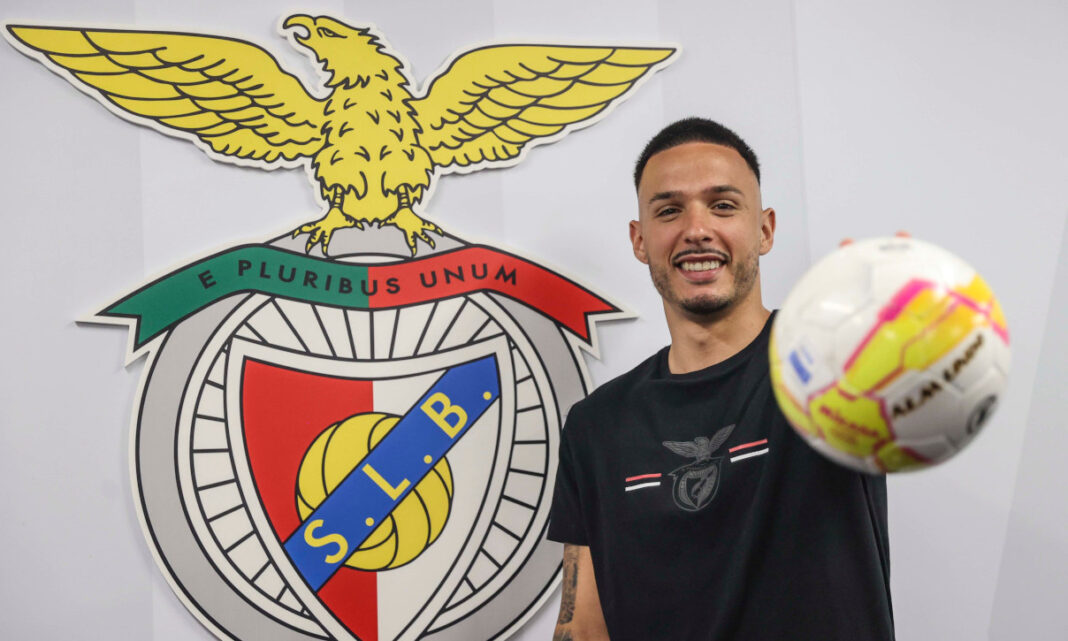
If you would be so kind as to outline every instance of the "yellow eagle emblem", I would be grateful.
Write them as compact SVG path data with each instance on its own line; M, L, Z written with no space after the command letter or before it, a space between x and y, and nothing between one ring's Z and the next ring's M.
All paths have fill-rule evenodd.
M326 16L292 15L282 23L283 34L320 64L322 86L311 93L266 50L245 40L206 35L143 31L10 25L6 28L24 49L124 118L191 141L218 160L267 169L303 166L318 184L326 215L293 230L293 235L308 234L306 252L321 244L324 255L335 230L372 222L401 229L414 256L419 239L434 247L430 232L441 233L440 227L415 213L433 182L440 175L508 165L518 161L527 147L559 138L570 130L588 123L620 99L649 71L667 63L676 49L506 44L476 48L456 55L448 66L428 82L422 94L414 94L407 66L368 28L355 28Z

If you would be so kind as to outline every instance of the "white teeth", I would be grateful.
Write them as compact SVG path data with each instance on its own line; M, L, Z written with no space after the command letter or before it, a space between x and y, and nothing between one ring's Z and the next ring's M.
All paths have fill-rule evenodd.
M685 271L695 272L698 271L707 271L719 268L723 264L719 261L704 261L702 262L685 262L681 263L681 268Z

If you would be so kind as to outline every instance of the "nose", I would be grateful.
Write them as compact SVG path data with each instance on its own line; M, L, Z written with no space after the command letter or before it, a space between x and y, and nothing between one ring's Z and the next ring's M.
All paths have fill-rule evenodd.
M694 206L687 206L683 213L684 223L684 238L687 242L694 243L704 243L712 240L714 236L714 232L712 224L712 220L705 208Z

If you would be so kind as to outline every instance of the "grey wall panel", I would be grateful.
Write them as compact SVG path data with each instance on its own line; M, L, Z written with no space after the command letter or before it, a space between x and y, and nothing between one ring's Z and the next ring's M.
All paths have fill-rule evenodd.
M1068 639L1068 619L1062 606L1068 589L1068 504L1064 491L1068 484L1068 468L1065 464L1065 454L1068 450L1068 435L1064 389L1068 379L1068 231L1066 226L1062 239L1059 263L1054 284L1048 299L1049 309L1039 362L1026 421L1018 424L1026 433L1019 466L992 616L990 639L999 641L1024 638L1036 641Z

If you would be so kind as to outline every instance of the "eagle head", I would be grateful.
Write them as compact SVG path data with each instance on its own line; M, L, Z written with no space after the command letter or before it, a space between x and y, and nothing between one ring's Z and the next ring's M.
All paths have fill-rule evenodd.
M383 71L396 72L400 66L399 62L383 50L381 43L368 29L355 28L327 16L313 17L299 14L287 17L282 26L289 34L295 43L309 50L330 76L326 86L365 86L370 77Z

